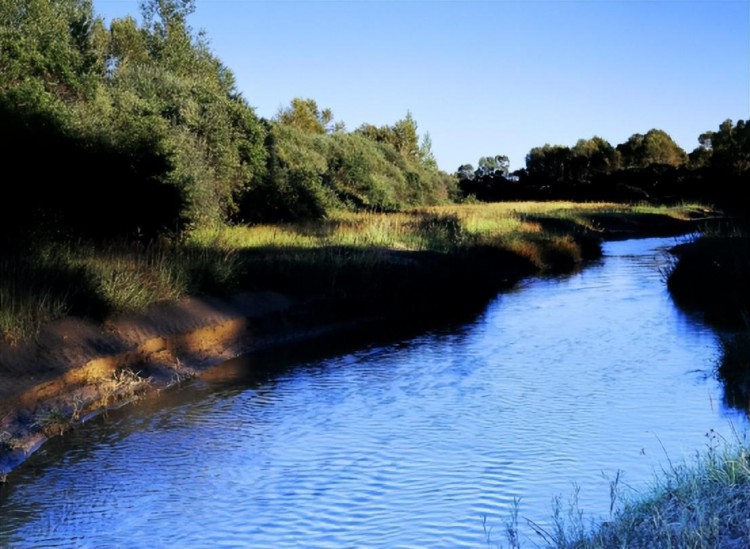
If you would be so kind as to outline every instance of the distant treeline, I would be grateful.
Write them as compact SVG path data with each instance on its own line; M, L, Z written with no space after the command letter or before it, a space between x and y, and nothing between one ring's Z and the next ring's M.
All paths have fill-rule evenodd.
M456 178L438 170L430 149L429 135L420 141L416 123L409 114L391 126L365 126L349 132L313 100L295 99L272 120L260 119L237 90L232 72L212 53L203 34L193 31L186 20L194 8L194 0L143 0L140 24L132 17L113 20L108 26L94 13L91 0L0 0L0 144L4 159L0 216L0 238L11 243L41 235L152 235L165 230L177 233L187 227L231 221L266 221L321 217L334 208L389 210L448 201L457 194Z
M632 136L624 143L614 146L600 137L581 139L572 147L553 145L533 148L526 156L526 167L510 174L508 158L503 155L480 158L477 169L469 164L459 166L457 176L463 197L485 201L558 199L671 202L685 200L706 201L737 213L748 213L745 189L750 181L750 121L725 120L715 131L707 131L698 137L699 146L689 154L679 147L666 132L656 129Z
M92 0L0 0L0 145L4 160L0 209L0 241L20 245L40 237L117 236L179 234L187 228L230 222L264 222L322 218L334 209L393 211L408 207L464 200L565 199L659 200L704 199L733 204L738 185L750 167L749 123L728 121L700 137L701 146L688 156L663 131L653 130L614 147L601 138L579 141L573 148L547 145L531 150L524 169L510 175L506 156L481 158L477 169L465 164L453 175L437 169L428 133L420 137L411 114L389 126L363 125L351 131L311 99L296 98L269 120L259 118L236 87L232 72L211 52L205 35L190 28L187 19L194 9L194 0L142 0L140 22L129 16L106 24L93 11Z

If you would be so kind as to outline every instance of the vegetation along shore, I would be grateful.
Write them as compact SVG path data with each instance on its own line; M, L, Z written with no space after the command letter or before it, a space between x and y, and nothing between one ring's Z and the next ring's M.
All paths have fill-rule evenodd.
M746 185L750 175L750 121L725 119L698 136L695 150L684 152L665 131L652 127L615 145L595 135L569 146L544 144L530 150L523 168L512 172L506 155L484 156L449 173L438 168L429 134L421 134L410 111L391 124L363 124L352 130L313 99L295 97L272 118L260 118L236 87L234 75L211 50L205 37L187 24L195 3L189 0L144 0L140 19L125 17L105 23L88 0L5 0L0 3L0 145L5 157L4 198L0 202L0 481L12 480L12 470L46 439L146 393L174 385L227 358L269 346L355 329L376 331L385 321L417 326L450 319L482 308L489 298L527 276L571 272L601 253L601 239L701 232L700 237L675 249L675 264L667 279L677 303L701 312L724 329L724 358L718 374L732 381L734 405L750 408L749 268ZM692 468L674 468L649 499L624 504L608 521L590 529L562 522L558 532L546 532L548 544L561 547L739 546L748 541L748 453L742 447L712 452Z
M3 343L0 349L0 384L3 418L2 430L6 472L48 436L62 433L75 423L152 389L159 389L192 376L209 365L244 352L326 333L369 326L373 330L386 319L416 325L455 318L462 311L474 311L500 290L532 274L570 272L587 259L598 257L602 238L684 233L705 223L706 209L695 204L676 207L624 206L618 204L549 202L444 206L386 214L343 214L325 221L196 230L184 241L138 247L120 243L99 247L91 243L49 248L35 256L41 264L4 263L5 279L13 283L4 293Z

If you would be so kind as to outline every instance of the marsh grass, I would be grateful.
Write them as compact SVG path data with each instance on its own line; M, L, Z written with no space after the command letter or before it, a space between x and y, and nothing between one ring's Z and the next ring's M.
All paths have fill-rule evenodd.
M551 518L543 525L523 518L537 537L532 546L562 549L602 549L621 548L634 549L663 548L686 549L745 548L750 546L750 448L745 440L727 441L711 430L707 435L707 449L697 452L690 461L674 462L668 458L668 465L657 474L648 488L639 492L623 487L620 472L610 482L610 515L604 520L590 519L580 505L576 486L568 499L558 496L553 499ZM506 546L499 542L493 546L518 549L524 546L519 530L519 512L517 501L511 510L506 530Z
M177 240L161 240L149 244L125 242L36 243L29 252L0 255L0 339L10 343L33 337L44 323L68 315L86 316L98 321L121 312L142 310L152 303L188 295L221 294L241 289L269 289L348 296L384 292L440 292L432 297L438 301L469 287L468 278L490 279L504 269L523 275L555 269L568 269L598 252L599 228L593 218L612 214L635 217L653 213L653 207L599 203L545 202L519 202L511 203L454 205L418 209L388 214L339 212L319 222L201 228ZM688 218L701 206L684 205L657 210L666 219Z

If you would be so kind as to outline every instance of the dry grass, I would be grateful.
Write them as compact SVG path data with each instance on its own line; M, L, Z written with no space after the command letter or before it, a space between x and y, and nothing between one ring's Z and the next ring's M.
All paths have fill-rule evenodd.
M82 242L39 245L25 256L0 257L0 339L12 342L33 336L43 323L71 314L100 319L125 311L141 310L152 303L201 293L214 294L245 288L258 289L269 281L279 281L279 290L284 290L284 284L302 288L302 277L314 277L311 287L347 293L355 288L342 288L342 272L360 271L394 261L394 252L424 252L465 255L468 249L489 248L510 253L541 271L561 267L568 268L586 255L584 236L598 235L596 216L628 216L636 222L643 215L656 215L666 219L685 219L704 209L700 206L688 205L674 207L630 206L609 203L535 202L455 205L416 209L390 214L340 212L321 222L247 226L224 226L194 231L179 242L160 242L147 245L120 242L98 243Z

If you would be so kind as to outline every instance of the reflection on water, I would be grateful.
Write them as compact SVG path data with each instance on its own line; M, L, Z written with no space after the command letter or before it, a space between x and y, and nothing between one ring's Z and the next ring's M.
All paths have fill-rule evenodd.
M609 479L622 469L624 484L642 490L668 458L676 462L707 446L710 430L729 438L746 427L743 414L722 406L722 390L712 373L721 353L717 335L675 309L665 289L661 273L666 261L659 249L672 243L671 239L607 243L605 259L572 277L526 281L516 291L499 296L478 319L466 325L354 350L339 342L337 351L274 353L229 362L201 380L98 422L44 448L18 471L11 485L0 490L0 544L14 547L61 546L122 547L246 545L257 547L485 547L484 519L498 544L513 501L520 500L520 515L543 525L549 520L554 495L570 496L578 485L580 505L595 517L609 512ZM522 531L525 542L539 541L530 529Z

